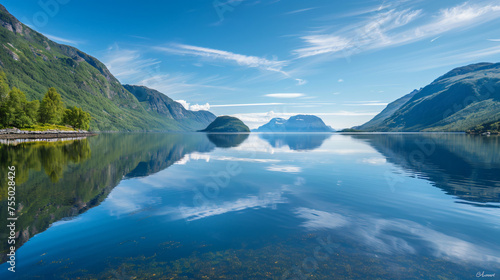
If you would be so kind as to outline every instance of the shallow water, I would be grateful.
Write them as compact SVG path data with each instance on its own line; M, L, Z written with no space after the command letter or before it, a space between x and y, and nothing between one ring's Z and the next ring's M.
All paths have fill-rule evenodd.
M7 272L8 263L0 265L0 279L162 279L467 279L500 271L500 138L457 134L265 134L235 135L171 134L104 134L84 140L58 143L25 143L14 146L0 145L3 171L10 165L17 166L17 201L22 204L18 226L21 230L17 240L16 273ZM6 197L2 195L1 220L6 221ZM5 256L6 243L0 246Z

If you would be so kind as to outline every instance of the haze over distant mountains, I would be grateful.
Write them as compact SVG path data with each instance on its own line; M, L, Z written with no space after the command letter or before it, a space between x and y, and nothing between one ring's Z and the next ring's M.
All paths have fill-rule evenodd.
M311 115L298 115L289 118L288 120L281 118L274 118L266 124L252 131L259 132L332 132L336 130L326 125L319 117Z
M486 123L500 121L500 63L478 63L454 69L420 90L415 91L391 103L379 114L370 121L360 126L353 128L365 131L465 131Z
M195 112L186 110L178 103L158 92L147 88L131 86L124 87L99 60L73 47L58 44L20 22L0 4L0 71L5 71L10 87L16 87L25 93L29 100L41 99L50 87L55 87L68 106L77 106L90 113L92 117L91 130L122 130L137 131L141 130L160 131L193 131L205 128L216 116L206 111Z

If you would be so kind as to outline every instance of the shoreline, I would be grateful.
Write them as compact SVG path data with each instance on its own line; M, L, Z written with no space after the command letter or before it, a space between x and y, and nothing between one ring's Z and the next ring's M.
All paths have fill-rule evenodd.
M96 133L82 130L78 131L64 131L58 130L36 131L24 131L17 129L0 129L0 139L14 140L17 139L43 139L66 138L74 138L94 136L98 134Z

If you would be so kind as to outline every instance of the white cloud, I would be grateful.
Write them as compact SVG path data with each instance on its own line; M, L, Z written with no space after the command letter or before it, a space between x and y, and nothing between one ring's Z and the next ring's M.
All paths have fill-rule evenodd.
M500 39L486 39L489 41L496 42L500 42Z
M188 221L192 221L228 213L242 211L246 209L273 208L278 204L286 203L287 199L282 197L281 192L269 192L271 193L266 193L261 196L251 196L234 201L228 202L224 202L218 205L214 204L206 205L207 206L193 207L181 206L177 209L167 208L162 212L157 215L172 215L174 219L185 219Z
M190 105L187 101L183 100L174 100L179 103L187 110L189 110L189 107Z
M314 34L301 37L305 43L305 47L294 50L293 53L300 58L326 54L342 53L345 57L368 50L412 43L430 37L434 38L452 30L462 30L500 17L500 6L489 4L480 4L467 2L457 6L440 10L437 14L431 17L426 17L427 21L418 25L414 24L405 30L408 25L424 15L422 10L407 9L401 10L384 8L378 11L376 15L364 22L350 26L340 31L328 34Z
M285 105L288 103L249 103L245 104L226 104L212 105L211 107L215 108L220 107L240 107L259 106L270 106L281 105Z
M73 45L77 45L81 42L75 40L64 38L48 34L42 34L45 36L49 39L60 43L64 43Z
M421 71L436 68L448 66L458 66L463 64L468 63L476 62L483 59L487 57L491 57L491 59L497 59L494 57L500 53L500 46L493 47L487 48L471 51L464 49L457 49L450 52L434 56L429 58L433 60L433 64L425 63L418 59L411 61L415 66L410 69L405 68L405 70L416 71Z
M307 220L301 226L305 227L309 229L333 229L344 226L348 223L346 219L341 215L335 213L331 213L307 208L299 208L294 212L298 217Z
M175 94L189 92L193 92L202 89L214 89L226 91L238 91L238 89L225 86L210 85L210 83L220 83L219 79L210 77L203 79L197 79L195 76L181 73L169 74L158 73L158 74L148 76L138 82L140 84L157 90L169 96ZM198 82L192 82L196 80Z
M338 82L341 83L345 81L343 79L339 79Z
M310 7L312 8L307 8L296 10L289 12L285 13L285 15L289 15L301 13L312 10L316 9L316 7Z
M307 83L307 81L302 79L294 79L297 81L297 85L299 86L303 85Z
M281 162L281 160L273 159L267 159L249 158L239 158L233 157L221 156L219 157L213 157L214 160L225 161L233 161L244 162L263 163L274 163Z
M123 83L133 83L145 77L153 74L154 72L153 66L160 64L162 62L155 59L149 59L143 58L139 51L123 49L121 49L117 46L113 46L108 48L107 52L103 59L104 63L111 73ZM140 84L146 86L146 84Z
M190 106L190 110L194 111L198 111L203 110L207 111L211 108L210 107L209 103L207 103L203 105L197 104L195 104Z
M297 166L285 165L274 165L267 167L266 170L274 172L293 173L298 173L302 172L302 168Z
M373 165L382 165L386 163L387 162L386 158L382 158L375 157L371 158L365 158L360 161L363 163Z
M302 93L272 93L274 94L269 94L263 95L267 97L280 98L296 98L306 96Z
M257 68L263 70L280 73L288 77L290 75L281 69L289 62L281 61L275 59L271 60L264 58L233 53L227 51L214 49L182 44L172 44L168 47L155 47L154 49L165 52L178 55L189 55L204 58L237 63L238 65L253 68Z
M187 110L195 111L206 110L206 111L210 109L211 107L209 103L203 104L205 105L195 104L191 105L191 104L184 100L174 100L177 102L181 104Z
M437 36L439 37L436 37L429 41L432 42L433 42L439 39L440 37L441 39L441 36Z
M500 259L499 253L487 247L484 247L453 236L442 233L431 228L409 220L399 219L381 219L368 216L357 215L353 213L346 215L307 208L297 208L295 213L299 218L306 219L301 225L313 231L320 229L335 229L342 228L339 232L346 234L348 238L352 238L357 243L361 243L372 248L373 250L387 254L413 254L417 252L419 247L424 244L432 255L438 258L442 258L461 263L467 261L482 264L480 263L491 262L498 263Z

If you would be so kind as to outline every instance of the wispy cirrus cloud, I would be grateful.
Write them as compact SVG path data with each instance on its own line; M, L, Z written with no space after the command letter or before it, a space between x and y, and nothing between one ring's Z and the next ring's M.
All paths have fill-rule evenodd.
M162 62L158 60L149 58L144 58L140 52L136 50L124 49L119 48L116 44L108 48L106 53L103 58L104 63L114 76L124 83L134 83L138 80L152 75L154 67Z
M241 104L225 104L213 105L211 106L215 108L220 107L244 107L261 106L271 106L280 105L284 105L287 103L245 103Z
M231 87L225 86L214 85L215 83L220 84L221 77L209 77L198 80L194 74L176 73L161 73L150 76L148 76L138 82L140 84L157 90L165 94L170 95L188 92L193 92L202 89L214 89L226 91L238 91L239 89Z
M306 45L293 51L298 58L302 58L325 54L341 53L345 56L369 50L407 44L428 38L435 38L444 33L454 30L459 30L500 18L500 5L483 2L479 3L466 2L450 8L442 9L436 14L424 18L425 12L419 9L407 9L389 8L385 6L380 10L374 11L375 15L360 24L355 24L337 32L329 33L317 33L300 37ZM417 23L417 19L423 19Z
M289 77L287 72L283 71L283 67L287 65L288 61L282 61L275 59L268 59L260 57L238 54L232 52L221 50L190 45L182 44L171 44L165 47L154 47L155 50L177 55L186 55L228 62L235 63L241 66L252 68L257 68L263 70L279 73Z
M49 34L42 34L45 36L49 39L57 42L62 43L73 45L77 45L82 42L76 40L65 38L60 37Z
M455 65L460 65L465 63L476 62L488 57L494 57L500 53L500 46L497 46L479 49L471 51L467 49L456 49L452 51L429 57L433 62L432 64L426 63L418 58L413 58L407 63L411 63L415 66L410 69L404 69L401 65L397 65L396 68L397 69L409 71L422 71L442 67L447 67Z
M269 94L263 95L267 97L278 98L288 98L288 99L292 98L296 98L305 96L305 94L301 93L271 93L273 94Z
M308 8L300 9L288 12L283 15L288 15L297 14L305 12L312 10L317 9L316 7L312 7Z

